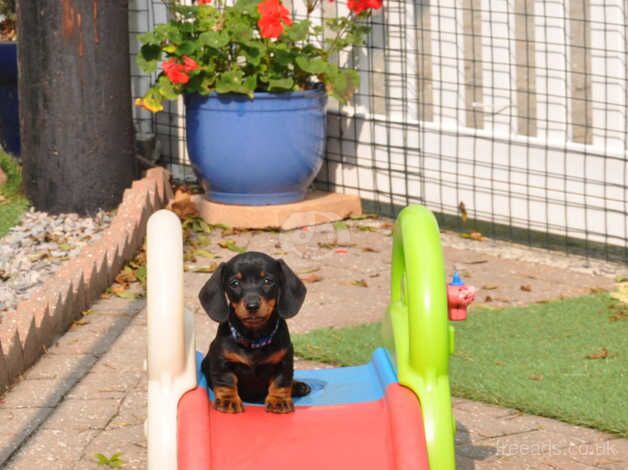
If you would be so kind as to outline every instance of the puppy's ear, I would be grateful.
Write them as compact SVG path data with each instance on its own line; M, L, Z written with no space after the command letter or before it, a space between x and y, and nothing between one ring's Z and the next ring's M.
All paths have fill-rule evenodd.
M219 266L202 288L199 293L199 301L211 319L217 322L224 322L228 316L229 308L226 300L222 277L223 277L223 270L225 263L221 263Z
M282 318L290 318L297 314L305 298L306 292L306 287L298 277L287 265L282 259L278 260L281 270L280 296L278 306L278 311Z

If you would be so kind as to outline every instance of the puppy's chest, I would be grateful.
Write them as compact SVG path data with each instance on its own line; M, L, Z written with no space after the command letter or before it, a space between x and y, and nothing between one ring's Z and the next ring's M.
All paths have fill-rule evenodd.
M243 348L230 348L223 353L225 361L237 370L252 373L257 373L263 370L274 369L281 363L288 353L288 348L277 348L270 350L247 350Z

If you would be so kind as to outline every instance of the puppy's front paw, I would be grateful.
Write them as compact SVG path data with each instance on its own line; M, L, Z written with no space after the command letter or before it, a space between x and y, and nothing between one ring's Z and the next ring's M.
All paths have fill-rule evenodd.
M294 406L293 402L291 398L267 397L265 403L267 412L278 413L282 414L285 413L289 413L294 411Z
M215 398L214 405L215 409L221 412L234 414L244 412L244 408L241 399L238 397L224 397L220 398Z

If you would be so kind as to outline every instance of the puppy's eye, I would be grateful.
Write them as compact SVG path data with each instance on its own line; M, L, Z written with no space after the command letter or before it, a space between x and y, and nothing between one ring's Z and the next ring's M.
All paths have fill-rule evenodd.
M234 279L230 283L231 287L234 287L235 288L240 286L240 282L239 281Z
M274 283L273 280L272 280L268 278L264 278L263 283L264 281L264 285L272 285Z

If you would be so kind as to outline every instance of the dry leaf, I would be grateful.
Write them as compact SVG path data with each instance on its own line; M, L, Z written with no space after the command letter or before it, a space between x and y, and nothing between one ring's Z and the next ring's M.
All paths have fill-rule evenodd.
M299 274L303 275L311 273L320 271L321 268L319 267L313 267L315 268L310 268L303 271Z
M492 302L493 300L493 298L489 295L487 295L484 300L486 302Z
M609 357L609 352L607 348L603 346L603 348L598 351L598 352L590 354L584 357L587 359L595 360L598 359L605 359Z
M245 252L246 250L244 247L238 246L234 240L222 240L218 242L219 246L234 252L241 253Z
M348 228L347 224L345 222L341 221L338 221L333 224L334 229L337 231L343 230L347 230Z
M167 209L171 210L177 214L181 220L185 219L189 217L193 217L197 215L197 210L196 205L192 202L191 198L191 194L183 188L177 188L174 196L167 205Z
M480 232L476 231L471 231L473 232L465 233L459 233L460 237L477 241L483 241L485 238Z
M364 247L363 246L362 251L365 252L379 253L379 250L375 249L371 247Z
M481 264L488 263L488 260L486 259L477 259L479 260L471 261L467 261L467 264Z
M361 231L372 232L376 232L378 228L370 225L356 225L356 228L360 230Z
M480 288L486 290L494 290L499 288L499 286L497 285L484 285Z
M191 268L192 273L193 272L200 273L212 273L217 269L218 265L217 263L212 263L212 264L204 266L200 266Z
M321 276L315 273L310 273L304 276L301 276L301 280L304 282L309 283L314 283L319 282L323 279L322 278Z
M609 317L609 321L613 322L618 321L624 320L628 320L628 311L624 310L617 312Z
M495 364L499 366L503 366L504 364L504 362L500 360L495 360Z
M458 207L463 224L464 223L468 220L468 215L464 202L461 201L458 206Z
M537 381L542 381L544 378L544 376L540 374L535 374L528 377L530 380Z
M363 279L359 279L361 280L355 280L351 282L351 285L358 287L368 287L368 286L367 282Z
M212 253L206 250L200 249L196 249L193 253L194 256L209 258L215 258L215 255Z
M520 288L521 291L527 292L531 292L532 290L532 289L531 285L521 285Z
M125 284L134 282L137 280L134 272L131 268L127 267L125 267L115 278L115 282L118 284Z

